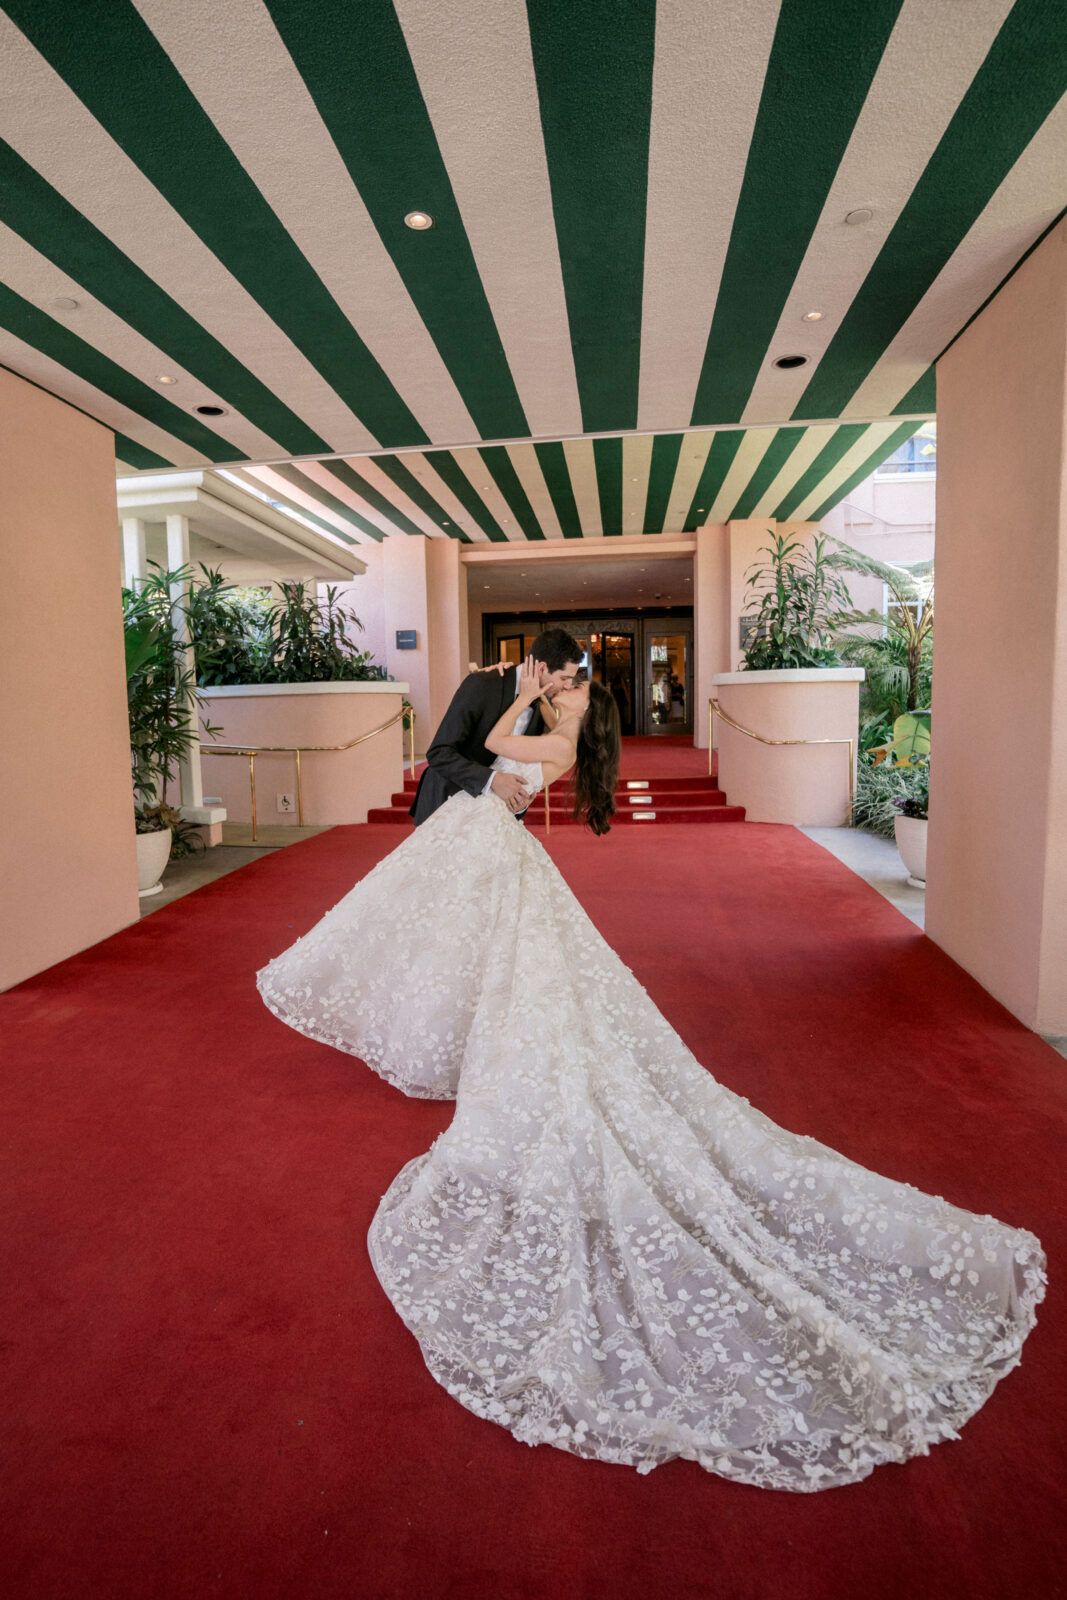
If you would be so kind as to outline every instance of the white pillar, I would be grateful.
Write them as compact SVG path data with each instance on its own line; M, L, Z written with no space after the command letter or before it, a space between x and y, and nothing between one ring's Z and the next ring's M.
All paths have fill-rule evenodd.
M205 820L194 813L204 811L196 696L190 695L189 714L194 736L187 754L179 763L182 815L193 821ZM188 517L174 514L166 518L168 569L172 571L190 565ZM171 596L175 606L174 616L176 632L180 642L179 661L186 670L196 671L195 656L183 607L188 597L189 584L187 580L172 586Z
M147 565L145 531L145 522L141 517L130 517L122 518L123 545L126 587L134 589L147 578Z

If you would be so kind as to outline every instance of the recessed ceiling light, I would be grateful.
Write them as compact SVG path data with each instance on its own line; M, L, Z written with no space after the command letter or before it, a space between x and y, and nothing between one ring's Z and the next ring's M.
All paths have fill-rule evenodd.
M689 583L692 581L691 578L687 577L683 580L687 583Z
M422 211L413 211L405 214L404 221L409 228L418 231L424 231L434 227L434 219L428 214Z
M57 296L51 302L54 309L65 311L71 311L79 308L79 301L73 297L67 296Z
M777 358L774 363L777 368L785 370L797 368L807 363L808 357L801 355L791 355Z
M696 509L698 513L702 513L704 512L706 508L696 508Z
M214 417L225 415L225 408L217 405L209 404L196 406L194 409L200 415Z
M169 385L175 384L178 380L174 377L169 375L159 375L157 381L162 384Z
M814 322L822 319L823 313L816 311L810 311L804 315L803 320L809 322Z
M870 221L873 216L873 209L869 207L859 207L846 214L843 221L848 225L859 225Z

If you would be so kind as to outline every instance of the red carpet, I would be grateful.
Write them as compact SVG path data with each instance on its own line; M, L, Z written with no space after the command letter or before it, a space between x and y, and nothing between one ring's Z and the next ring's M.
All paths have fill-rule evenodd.
M1065 1413L1062 1350L1064 1065L858 878L795 830L747 823L655 833L619 829L602 842L562 829L550 849L595 920L708 1068L782 1124L820 1139L869 1166L1039 1233L1049 1252L1051 1288L1021 1362L956 1442L846 1489L799 1497L728 1484L679 1461L646 1476L525 1445L463 1410L434 1384L371 1273L363 1238L378 1200L404 1161L424 1150L450 1117L450 1107L406 1100L355 1061L286 1031L258 1002L253 971L307 927L398 839L395 827L338 829L254 863L1 997L9 1063L2 1111L5 1329L2 1581L16 1600L172 1600L213 1595L252 1600L572 1600L713 1597L717 1600L999 1600L1062 1596Z

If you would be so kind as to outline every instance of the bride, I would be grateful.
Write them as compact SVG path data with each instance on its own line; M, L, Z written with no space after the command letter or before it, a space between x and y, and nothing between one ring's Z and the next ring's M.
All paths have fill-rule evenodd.
M782 1129L720 1083L695 1058L591 923L543 848L496 794L455 793L257 979L264 1002L291 1028L357 1056L407 1095L457 1100L451 1127L395 1177L369 1231L370 1257L386 1294L419 1343L430 1372L460 1403L531 1445L544 1444L645 1472L677 1456L733 1481L802 1493L848 1484L953 1438L1018 1361L1046 1285L1044 1253L1036 1236L867 1170L812 1138ZM512 735L516 718L541 695L541 675L531 659L522 670L518 695L486 740L497 770L519 774L533 792L574 768L576 808L597 834L608 831L619 759L618 715L608 691L590 682L556 694L557 726L538 738Z

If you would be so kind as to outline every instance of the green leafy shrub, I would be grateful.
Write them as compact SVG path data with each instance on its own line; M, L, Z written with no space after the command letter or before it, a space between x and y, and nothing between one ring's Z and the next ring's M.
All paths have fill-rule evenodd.
M281 600L273 603L265 590L241 589L225 581L220 571L201 566L205 581L193 584L189 612L198 665L198 683L203 687L250 684L386 680L387 674L368 652L359 651L348 630L363 628L355 613L338 602L336 588L330 586L323 601L303 582L281 583Z
M919 802L922 816L926 814L928 790L928 762L924 760L920 765L899 765L885 761L875 764L861 759L858 765L852 820L852 826L891 840L895 835L894 824L897 815L901 814L905 802ZM914 810L903 814L919 814Z
M751 625L751 637L744 654L743 670L761 670L840 666L841 660L831 640L839 614L852 605L851 596L839 572L843 564L837 553L827 551L827 537L816 537L810 549L799 541L787 542L780 534L758 553L769 558L767 562L750 566L746 586L753 589L758 605L744 613L744 620Z

